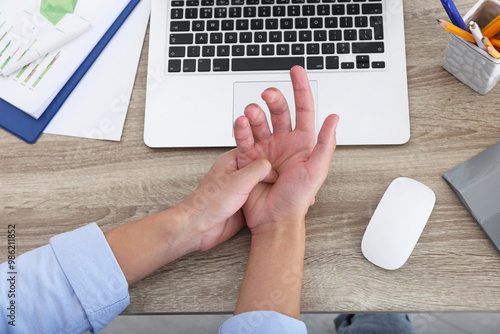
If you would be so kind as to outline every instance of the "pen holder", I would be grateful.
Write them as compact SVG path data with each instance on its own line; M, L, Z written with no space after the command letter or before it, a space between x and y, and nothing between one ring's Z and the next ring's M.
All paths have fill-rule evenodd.
M442 63L442 67L472 89L481 94L487 94L500 80L500 59L494 58L475 44L451 33ZM500 14L500 1L496 0L481 0L463 17L466 24L472 19L483 26Z

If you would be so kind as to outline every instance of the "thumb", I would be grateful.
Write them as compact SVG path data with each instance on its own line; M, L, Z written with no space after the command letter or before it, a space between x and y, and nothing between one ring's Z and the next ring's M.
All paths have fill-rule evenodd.
M249 193L258 183L263 182L274 183L278 177L277 173L273 169L271 163L267 160L262 158L254 161L245 167L233 173L232 177L233 179L231 183L234 188L238 189L242 192Z

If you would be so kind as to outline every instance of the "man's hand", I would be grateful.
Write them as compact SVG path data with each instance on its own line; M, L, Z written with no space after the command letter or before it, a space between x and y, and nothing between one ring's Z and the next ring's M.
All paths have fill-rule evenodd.
M291 69L290 74L293 86L296 109L296 128L292 130L290 112L286 101L280 91L274 88L267 89L261 96L270 110L273 133L271 133L265 114L259 106L252 104L245 109L245 115L238 118L234 125L237 148L237 158L238 168L243 168L257 159L263 158L271 162L273 169L280 175L274 184L260 183L253 190L243 208L247 223L253 234L263 227L282 226L289 222L303 221L309 207L314 201L314 197L327 176L328 170L336 144L335 131L339 119L337 115L330 115L325 121L319 134L317 144L315 139L314 102L306 73L303 68L297 66Z

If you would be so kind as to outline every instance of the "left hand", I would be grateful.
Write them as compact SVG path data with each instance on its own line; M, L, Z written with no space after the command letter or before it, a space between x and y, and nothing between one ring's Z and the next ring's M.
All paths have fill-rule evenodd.
M196 237L197 249L202 251L210 249L229 239L245 226L245 220L241 209L254 187L261 182L275 183L277 176L276 172L272 169L270 162L265 159L257 159L238 171L236 159L238 150L234 149L221 155L216 161L195 191L176 207L180 219L188 224L188 228L192 228Z

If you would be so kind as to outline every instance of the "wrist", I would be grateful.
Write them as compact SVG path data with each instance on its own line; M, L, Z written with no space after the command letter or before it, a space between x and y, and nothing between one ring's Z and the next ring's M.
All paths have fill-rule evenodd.
M261 241L269 241L274 243L282 240L287 241L291 240L298 241L305 241L305 219L301 218L300 219L294 220L283 221L276 223L262 224L251 229L252 241L256 240Z

